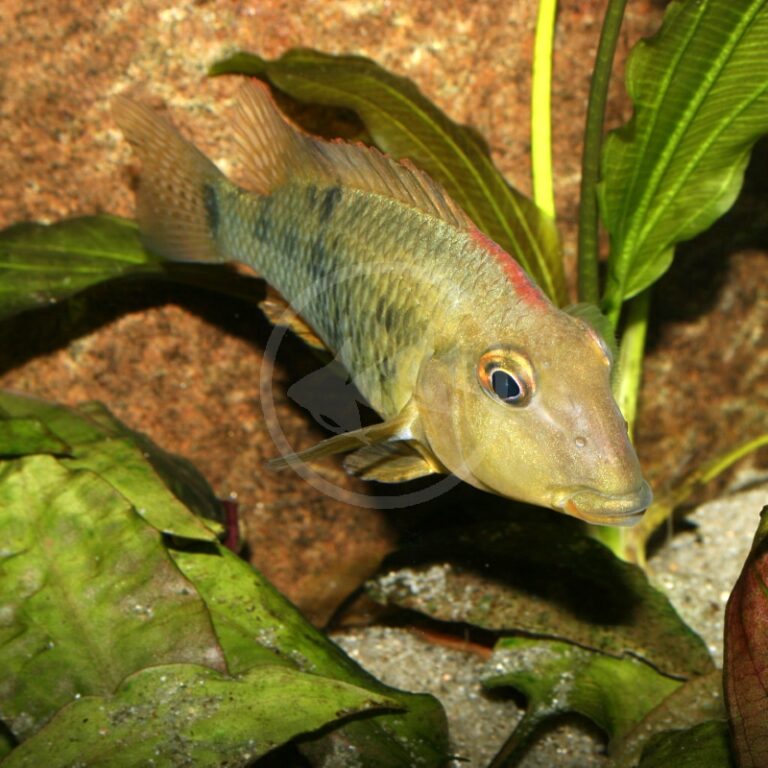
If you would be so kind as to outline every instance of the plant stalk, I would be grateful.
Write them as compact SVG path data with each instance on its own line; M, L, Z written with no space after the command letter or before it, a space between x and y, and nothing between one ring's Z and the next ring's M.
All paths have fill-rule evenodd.
M689 474L679 485L659 497L647 512L642 521L631 531L634 554L633 561L645 567L646 544L658 527L670 518L677 508L685 504L698 489L724 472L740 459L761 448L768 446L768 434L763 434L745 442L705 463Z
M614 56L627 0L609 0L603 24L591 82L585 129L580 198L578 250L578 289L579 301L597 304L599 300L598 250L598 215L597 186L599 177L605 110Z
M650 289L646 289L628 303L626 322L621 340L617 374L614 383L614 394L618 405L627 422L629 435L633 439L639 395L642 381L643 360L645 348L650 301Z
M557 0L540 0L536 26L532 75L531 132L531 159L534 203L551 219L555 220L555 210L552 156L551 96L553 49Z

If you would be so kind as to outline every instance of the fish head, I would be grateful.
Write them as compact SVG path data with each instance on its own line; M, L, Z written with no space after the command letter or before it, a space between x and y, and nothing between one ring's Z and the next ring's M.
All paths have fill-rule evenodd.
M637 521L653 499L627 432L627 426L611 392L612 353L598 332L584 321L552 308L535 322L521 321L498 325L492 335L485 330L465 333L460 343L427 359L420 370L415 396L423 435L435 455L450 471L472 485L510 498L552 508L596 524L629 525Z

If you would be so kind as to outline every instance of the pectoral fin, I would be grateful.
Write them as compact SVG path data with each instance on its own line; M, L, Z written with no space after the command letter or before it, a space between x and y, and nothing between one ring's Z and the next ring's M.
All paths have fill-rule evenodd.
M424 455L409 442L391 443L372 445L358 450L344 459L344 468L351 474L366 480L374 480L385 483L397 483L447 471L429 456Z
M264 300L259 303L260 308L271 323L288 327L307 344L313 348L325 351L330 351L326 345L309 325L299 316L282 295L270 286L267 286L267 294Z
M310 448L300 452L286 455L267 462L272 469L280 469L332 455L410 439L412 435L412 427L417 415L415 407L409 403L400 414L387 421L350 432L334 436Z

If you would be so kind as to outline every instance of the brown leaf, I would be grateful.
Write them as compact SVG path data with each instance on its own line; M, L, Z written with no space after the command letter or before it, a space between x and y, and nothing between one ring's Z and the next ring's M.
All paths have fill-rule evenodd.
M726 609L724 677L726 703L730 718L734 747L740 768L760 768L768 764L768 516L768 505L761 511L761 519L751 551L729 599Z

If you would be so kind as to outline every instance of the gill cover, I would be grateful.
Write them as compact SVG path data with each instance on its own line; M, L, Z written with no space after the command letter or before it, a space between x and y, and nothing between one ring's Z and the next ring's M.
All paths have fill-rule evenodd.
M632 523L651 501L651 494L626 431L626 425L612 395L610 383L611 356L602 338L558 310L554 319L533 330L534 337L519 333L518 343L497 343L483 350L469 343L428 359L421 368L415 394L424 439L441 463L468 483L505 496L556 509L592 522L614 524Z

